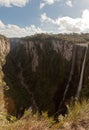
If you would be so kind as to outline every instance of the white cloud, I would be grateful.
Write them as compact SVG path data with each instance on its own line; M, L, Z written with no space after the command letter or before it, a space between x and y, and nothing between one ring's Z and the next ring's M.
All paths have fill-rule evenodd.
M2 21L0 19L0 28L4 28L4 25Z
M44 1L40 3L40 9L42 9L45 5L49 4L47 5L51 5L55 3L55 2L59 2L61 0L42 0Z
M0 21L0 34L2 34L8 37L22 37L35 34L36 33L42 33L43 32L39 27L35 27L35 25L28 26L24 28L22 28L16 25L11 24L5 25Z
M53 23L54 25L55 21L49 17L47 17L46 13L43 13L41 16L41 22L49 23L47 22L52 23Z
M15 6L22 7L26 5L30 0L0 0L0 6L4 6L8 7Z
M5 25L1 20L0 23L0 34L2 34L8 37L22 37L32 35L36 33L40 33L45 32L52 33L50 32L55 33L71 33L76 32L74 33L79 33L84 32L82 33L89 32L89 10L84 10L81 16L81 17L76 18L72 18L68 16L64 17L59 17L55 19L53 19L47 16L46 13L43 13L41 16L41 27L37 27L34 25L24 27L20 27L16 25L11 24Z
M66 1L60 0L43 0L40 4L40 9L44 8L43 7L47 5L51 5L57 2L62 2L66 4L67 6L72 7L73 5L73 0L64 0Z
M44 25L45 26L46 26L48 22L49 26L50 24L52 29L52 26L56 29L56 31L60 33L60 32L63 33L72 33L73 32L78 33L85 32L89 32L89 10L84 10L81 17L77 18L72 18L67 16L65 17L59 17L55 19L53 19L47 16L46 13L42 14L41 17L41 21Z
M70 6L68 7L73 7L72 1L71 0L67 0L66 3L66 5Z

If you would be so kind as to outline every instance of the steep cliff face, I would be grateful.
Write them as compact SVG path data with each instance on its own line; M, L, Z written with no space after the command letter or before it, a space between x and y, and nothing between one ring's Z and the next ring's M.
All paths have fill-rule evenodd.
M1 35L0 36L0 64L2 65L5 63L5 59L10 50L10 45L9 40L5 37Z
M10 47L9 40L5 37L1 35L0 36L0 112L4 111L4 94L3 90L4 90L6 85L3 79L4 75L2 69L2 67L5 63L7 54L9 53L10 49Z
M9 105L11 101L13 106L9 107L7 105L7 109L10 114L12 114L12 113L18 117L19 117L24 113L24 109L28 109L30 106L35 113L38 110L41 114L41 111L47 111L49 115L53 115L58 112L59 113L64 113L66 110L65 106L65 102L69 100L73 97L75 98L77 94L80 80L81 79L82 81L83 86L81 86L81 88L86 94L85 89L88 88L88 79L86 82L86 75L88 78L89 71L86 72L88 68L87 64L83 65L84 61L85 58L87 63L88 62L88 53L89 51L87 51L87 58L85 57L86 47L88 50L88 46L86 38L82 38L82 36L62 35L57 36L47 35L41 34L43 35L37 35L35 36L18 39L10 39L11 46L11 50L7 57L6 62L6 63L3 68L4 73L5 75L4 79L7 84L8 84L9 88L9 90L5 90L5 96L10 98L10 101L7 101ZM83 70L85 70L85 74L83 71L83 78L81 78L81 72ZM86 70L85 68L86 65ZM89 94L88 92L87 95ZM84 65L84 69L83 68Z

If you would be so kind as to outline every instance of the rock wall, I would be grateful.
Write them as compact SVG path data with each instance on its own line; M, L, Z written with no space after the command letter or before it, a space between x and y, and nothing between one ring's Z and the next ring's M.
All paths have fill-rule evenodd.
M2 90L6 89L5 85L6 87L6 84L3 79L4 75L2 69L2 68L6 61L6 57L8 54L10 50L10 47L9 40L5 37L1 35L0 36L0 112L1 112L5 111L4 107L5 109L4 102L4 91Z
M32 108L33 112L36 112L36 108L39 108L39 112L43 111L47 111L49 115L54 115L57 111L61 110L60 113L62 113L66 110L64 110L65 102L69 100L73 97L75 98L80 78L81 71L83 59L84 57L85 47L87 43L85 39L79 42L79 38L78 41L73 38L71 38L74 40L71 40L68 34L67 39L63 34L63 38L59 36L42 35L38 35L36 36L29 37L18 39L10 39L11 49L11 50L6 59L6 63L3 68L4 73L5 75L4 79L5 81L8 85L10 89L5 91L5 96L10 97L14 100L14 107L12 111L11 110L11 114L14 113L18 118L18 114L19 112L20 114L21 110L27 109L30 107ZM71 69L72 64L74 64L72 77L70 83L69 80ZM75 61L75 63L71 63L73 62L73 56L74 46L76 46ZM66 91L67 84L70 84L67 86L69 86L66 94L64 99L63 100L65 89ZM84 79L83 86L83 89L85 89L88 81L87 80L86 84ZM32 102L36 102L35 103L37 107L34 107L34 103ZM61 102L62 102L62 104L61 108L59 107ZM86 73L85 72L84 74L84 78L86 77ZM88 75L89 74L89 70L87 74ZM18 75L20 75L21 73L22 77ZM88 59L87 57L87 61L88 63ZM86 67L88 69L87 64ZM9 109L8 107L8 111L9 113ZM31 100L34 99L33 101ZM85 71L86 72L86 68Z
M10 46L9 39L5 38L7 37L1 36L0 37L0 64L4 64L5 60L6 57L10 50Z

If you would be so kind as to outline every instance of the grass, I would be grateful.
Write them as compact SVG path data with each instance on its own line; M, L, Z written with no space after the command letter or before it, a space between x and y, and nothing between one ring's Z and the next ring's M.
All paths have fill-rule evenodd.
M76 101L74 105L72 105L72 103L68 105L67 104L68 112L68 116L67 114L64 118L61 114L59 117L59 123L54 123L54 121L52 117L50 119L45 111L44 113L43 111L42 116L39 117L37 112L35 115L32 115L32 113L30 109L29 110L25 112L24 116L19 120L15 120L17 119L15 117L11 117L11 122L7 121L6 119L6 115L2 113L0 113L0 130L82 130L80 129L81 127L85 130L89 130L89 101L85 100L84 99L81 103ZM85 128L87 129L84 129Z
M64 118L61 114L59 117L60 122L59 123L54 125L52 129L53 130L55 130L59 128L59 130L62 130L60 129L65 130L73 130L71 129L76 130L78 129L74 128L76 126L77 127L81 127L81 126L80 122L83 121L83 122L89 122L89 109L88 111L89 105L89 101L88 101L84 99L80 102L76 101L75 103L72 102L71 104L67 105L68 111L68 116L67 114ZM73 124L74 126L72 129ZM89 127L89 125L88 125L88 129ZM80 130L79 128L78 130ZM84 130L86 130L85 128ZM86 124L89 124L88 123Z

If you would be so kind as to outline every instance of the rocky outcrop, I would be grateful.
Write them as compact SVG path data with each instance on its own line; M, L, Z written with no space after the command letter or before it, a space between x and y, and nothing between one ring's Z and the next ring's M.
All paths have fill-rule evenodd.
M4 65L6 61L6 57L8 54L10 50L10 47L9 40L5 37L1 35L0 36L0 112L1 112L5 111L4 107L5 109L4 102L4 91L3 90L7 88L5 87L6 85L3 79L4 75L2 69L3 64Z
M6 37L2 36L0 36L0 63L3 64L4 64L5 60L6 57L10 50L10 46L9 41Z

